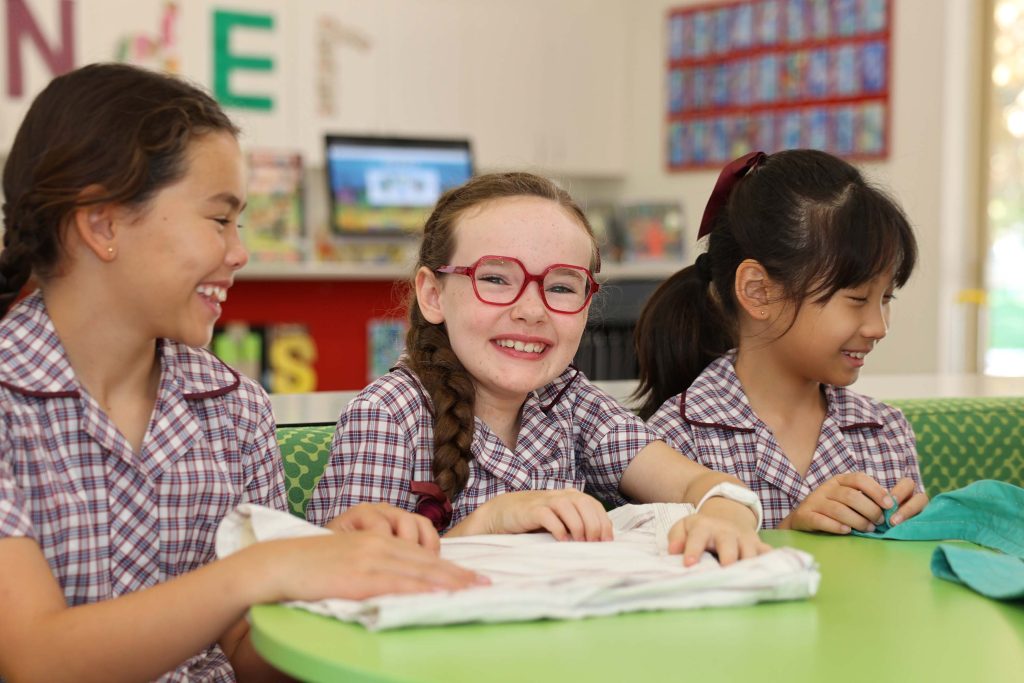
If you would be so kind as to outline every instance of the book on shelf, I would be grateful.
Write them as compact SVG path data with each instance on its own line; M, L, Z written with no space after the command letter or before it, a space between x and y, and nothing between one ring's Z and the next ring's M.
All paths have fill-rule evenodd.
M264 150L253 150L248 153L249 175L248 203L241 221L246 226L242 232L243 240L253 262L300 262L306 258L306 236L304 221L302 197L303 185L303 167L301 153Z

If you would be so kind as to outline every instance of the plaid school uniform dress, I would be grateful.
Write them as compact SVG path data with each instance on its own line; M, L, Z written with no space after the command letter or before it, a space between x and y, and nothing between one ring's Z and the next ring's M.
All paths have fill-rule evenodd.
M848 472L864 472L889 490L905 476L916 482L918 491L923 491L917 458L913 431L900 410L843 388L823 384L827 408L815 452L805 476L800 476L781 450L770 429L752 410L734 370L732 354L714 360L684 393L668 399L649 420L648 424L657 435L689 458L713 470L735 475L760 496L764 512L764 529L774 528L815 489L836 475Z
M515 450L511 449L476 417L467 484L452 502L451 528L488 500L506 492L576 488L614 506L627 502L618 489L621 475L638 452L655 439L641 419L592 384L572 366L550 384L528 395L521 412L521 426ZM413 482L433 482L434 422L429 396L416 374L402 366L369 385L352 401L340 417L332 444L331 458L307 508L307 519L321 526L348 507L364 502L384 502L415 512L418 498L410 489Z
M29 537L38 542L70 606L97 602L143 589L200 567L214 559L214 532L221 519L243 501L285 510L286 500L269 399L257 384L239 376L207 352L165 340L157 343L161 372L158 398L139 453L135 452L99 405L78 383L38 292L16 305L0 323L0 537ZM224 652L214 644L158 679L164 681L234 681L234 674Z

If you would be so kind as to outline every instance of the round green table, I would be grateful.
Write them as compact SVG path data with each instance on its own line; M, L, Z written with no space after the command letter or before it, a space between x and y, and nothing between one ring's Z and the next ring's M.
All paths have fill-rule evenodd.
M1024 677L1024 602L1003 603L982 597L963 586L936 579L930 574L930 558L936 542L908 542L769 531L762 537L773 546L792 546L812 553L820 564L822 579L818 594L809 600L744 607L628 614L571 621L544 621L415 628L378 632L280 605L255 606L250 613L254 646L271 664L304 681L502 682L569 681L777 680L796 681L1011 681Z

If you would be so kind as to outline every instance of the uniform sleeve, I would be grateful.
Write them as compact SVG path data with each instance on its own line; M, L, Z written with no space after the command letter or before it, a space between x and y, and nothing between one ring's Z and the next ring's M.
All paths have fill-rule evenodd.
M910 477L916 484L915 491L924 492L924 488L916 451L916 438L912 428L901 410L890 406L891 413L886 421L886 435L893 447L895 456L903 471L897 478Z
M692 426L682 418L680 409L681 393L665 401L661 406L648 420L647 424L657 438L663 440L671 447L695 462L700 461L697 455Z
M14 455L14 449L8 421L0 416L0 538L13 537L28 537L38 540L35 533L24 495L15 478L12 462Z
M246 482L245 501L283 511L288 509L282 462L276 436L276 422L273 415L270 399L262 388L253 384L252 388L251 409L255 419L251 431L247 431L245 440L241 444L241 449L245 457Z
M382 403L366 398L358 398L351 402L339 420L332 443L330 459L307 507L307 520L322 526L350 507L364 502L387 503L408 511L415 511L415 501L409 489L413 480L414 452L411 435Z
M576 418L580 428L578 439L578 453L582 454L581 462L583 474L587 483L586 492L609 504L620 505L629 501L619 492L619 484L623 474L636 455L656 438L638 416L623 406L609 395L587 382L581 389L576 411Z

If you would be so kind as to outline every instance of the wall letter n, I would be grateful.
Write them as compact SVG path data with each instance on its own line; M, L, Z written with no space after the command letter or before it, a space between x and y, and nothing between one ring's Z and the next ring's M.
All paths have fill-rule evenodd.
M240 27L268 30L273 29L273 17L269 15L244 14L217 10L214 14L214 69L213 88L216 99L225 106L270 111L273 107L273 100L266 96L244 95L233 92L230 86L230 75L233 70L270 71L273 69L273 61L270 57L248 56L240 56L230 53L230 35L233 28Z
M23 0L6 0L7 68L8 96L13 98L22 96L24 92L24 72L20 47L22 39L27 37L31 40L54 76L70 71L73 67L74 39L72 0L60 0L60 43L52 48L48 46L35 20Z

